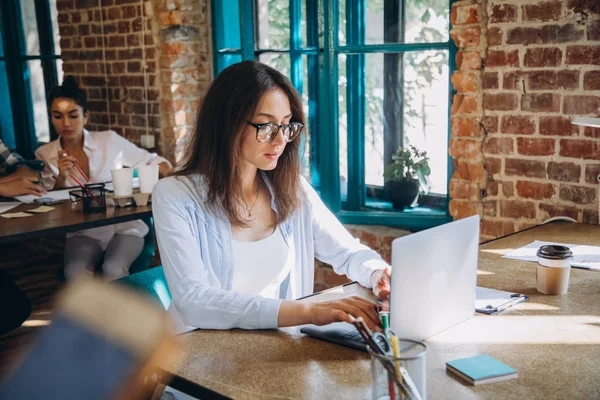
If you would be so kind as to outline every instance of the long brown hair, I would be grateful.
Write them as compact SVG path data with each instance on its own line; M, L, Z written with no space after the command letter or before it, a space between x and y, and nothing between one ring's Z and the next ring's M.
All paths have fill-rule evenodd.
M288 78L276 70L262 63L254 61L245 61L230 66L221 72L211 84L199 109L196 125L191 139L184 150L179 168L174 174L180 176L200 173L205 180L207 187L207 205L218 216L217 212L221 207L232 225L242 227L247 227L247 221L240 217L236 211L243 203L239 165L242 135L247 129L247 121L253 117L262 96L273 89L280 89L288 96L292 114L291 121L305 123L304 113L300 97ZM288 143L278 161L276 168L270 171L264 171L272 187L277 211L277 225L288 218L301 204L300 178L301 164L299 151L301 140L300 136Z

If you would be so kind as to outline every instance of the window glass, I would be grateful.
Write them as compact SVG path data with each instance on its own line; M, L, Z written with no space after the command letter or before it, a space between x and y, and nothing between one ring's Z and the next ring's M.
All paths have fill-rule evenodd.
M28 65L30 76L30 84L33 109L35 131L39 143L48 143L50 139L49 121L47 107L47 99L45 90L43 70L40 60L28 60Z
M0 102L3 106L0 109L0 138L9 148L14 149L16 146L14 134L13 119L12 115L10 95L8 85L5 62L0 60Z
M30 0L28 1L20 1L22 16L26 49L26 55L40 55L40 47L38 30L35 7L35 2Z
M289 1L257 0L256 5L257 21L255 25L256 33L256 45L258 49L289 49L290 45L290 24Z
M283 74L290 78L290 57L288 53L264 53L259 56L259 61L260 61L276 69Z
M346 201L348 194L348 148L347 144L348 136L347 91L347 83L346 64L347 56L341 53L338 57L338 69L339 73L338 82L338 112L339 142L339 162L340 184L340 194L342 201Z

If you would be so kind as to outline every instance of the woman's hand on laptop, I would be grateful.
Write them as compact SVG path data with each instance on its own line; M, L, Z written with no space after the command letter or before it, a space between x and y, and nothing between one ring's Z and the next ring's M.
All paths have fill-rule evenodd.
M301 325L305 324L324 325L336 322L346 322L351 323L349 314L356 318L362 317L369 328L376 331L381 332L381 323L377 309L377 305L366 299L357 296L353 296L337 300L324 302L304 303L292 301L283 301L280 307L278 321L279 327Z
M390 295L391 270L388 266L387 268L374 271L371 276L371 281L373 289L373 293L379 298L383 300L388 300Z

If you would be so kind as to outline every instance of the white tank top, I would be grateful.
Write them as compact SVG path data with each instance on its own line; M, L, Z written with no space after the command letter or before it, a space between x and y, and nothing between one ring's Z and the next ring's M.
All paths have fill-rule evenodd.
M266 298L279 298L280 285L290 272L293 260L289 253L289 249L283 238L281 231L278 226L269 237L255 242L244 242L232 240L234 269L233 274L232 290L241 293L252 295L259 295Z

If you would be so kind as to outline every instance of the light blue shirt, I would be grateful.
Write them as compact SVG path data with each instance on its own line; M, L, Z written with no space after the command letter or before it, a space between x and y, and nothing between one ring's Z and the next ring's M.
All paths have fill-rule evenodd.
M278 310L283 299L290 300L313 293L314 282L314 258L332 265L336 273L347 276L368 288L372 287L370 279L373 272L388 266L376 252L363 245L351 235L328 209L308 182L302 177L303 206L278 226L295 262L291 272L281 285L279 299L274 299L239 293L232 291L233 263L231 225L221 210L216 216L206 207L206 186L200 174L187 177L170 177L160 180L153 190L152 199L154 220L160 255L175 309L176 315L186 325L208 329L269 329L278 327ZM264 179L271 194L271 208L276 211L273 191L264 175Z

